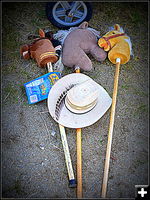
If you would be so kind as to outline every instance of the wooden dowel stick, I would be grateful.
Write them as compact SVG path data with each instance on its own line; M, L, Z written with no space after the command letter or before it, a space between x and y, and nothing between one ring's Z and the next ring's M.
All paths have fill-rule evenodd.
M77 198L82 198L82 141L81 128L77 128L79 129L76 129L77 139ZM76 73L80 73L80 68L78 67L76 67L75 71Z
M69 180L75 180L72 166L71 159L69 151L69 149L66 136L65 130L64 126L63 126L59 124L60 133L63 146L65 157L66 164L68 172Z
M82 147L81 132L81 128L77 128L79 129L76 129L77 139L77 198L82 198Z
M104 174L102 188L102 198L105 198L106 196L107 187L108 177L109 167L110 161L110 157L112 141L113 130L114 122L115 112L116 102L118 86L119 73L120 67L120 62L117 62L116 64L116 68L114 82L113 94L112 101L111 111L110 115L110 119L108 135L108 141L107 145L106 156L104 170Z
M53 72L53 70L52 63L50 62L46 64L48 65L47 66L48 72Z
M69 178L69 187L76 187L76 181L74 175L72 164L69 150L67 139L65 130L64 126L63 126L59 124L59 127L61 138L62 143L65 157L66 164ZM51 62L47 63L47 66L48 72L53 72L53 68L51 63L49 63Z

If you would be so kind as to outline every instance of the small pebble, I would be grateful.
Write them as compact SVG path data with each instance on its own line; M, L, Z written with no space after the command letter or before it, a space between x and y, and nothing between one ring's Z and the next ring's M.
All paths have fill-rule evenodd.
M44 150L44 145L41 144L40 147L40 149Z
M56 132L53 130L51 133L52 136L55 136Z

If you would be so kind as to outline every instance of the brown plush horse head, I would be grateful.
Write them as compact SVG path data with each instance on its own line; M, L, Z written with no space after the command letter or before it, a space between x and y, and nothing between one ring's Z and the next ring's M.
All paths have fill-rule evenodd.
M35 59L39 67L45 67L47 63L52 62L50 63L55 63L58 59L57 55L56 57L56 52L54 47L49 39L45 37L45 32L41 29L39 29L39 37L35 38L33 42L34 43L24 45L20 48L20 52L24 59L31 59L29 58Z
M93 66L91 61L87 54L91 54L97 61L101 62L105 60L107 55L107 54L103 49L99 47L97 43L99 35L99 32L92 28L88 27L88 22L84 22L78 27L73 27L68 30L61 30L57 33L54 35L55 39L61 40L63 45L62 52L62 61L64 65L68 67L75 68L79 67L81 69L85 71L89 71L92 70Z

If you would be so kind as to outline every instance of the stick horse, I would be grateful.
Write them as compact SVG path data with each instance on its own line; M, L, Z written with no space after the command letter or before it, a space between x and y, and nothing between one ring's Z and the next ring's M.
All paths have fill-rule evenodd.
M115 114L116 101L118 85L119 73L120 68L120 64L125 64L129 61L130 57L130 55L134 55L132 53L132 47L130 39L124 32L122 28L117 24L115 24L114 27L114 29L105 34L103 37L98 40L98 45L103 48L104 48L105 51L109 51L108 53L108 57L110 61L114 64L116 64L116 69L115 73L114 84L113 93L111 110L110 115L110 119L108 135L108 141L107 146L105 163L104 170L104 174L102 188L102 198L105 198L106 196L107 185L108 179L109 166L111 149L112 139L113 129Z

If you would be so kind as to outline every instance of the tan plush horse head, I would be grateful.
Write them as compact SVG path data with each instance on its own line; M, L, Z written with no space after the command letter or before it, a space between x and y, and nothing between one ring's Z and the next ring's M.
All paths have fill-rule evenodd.
M116 64L116 59L119 58L121 59L121 64L124 64L128 62L130 58L132 47L131 48L131 43L130 38L126 35L121 27L117 24L115 24L114 27L114 29L108 32L102 37L98 40L98 44L102 49L103 47L105 51L109 51L108 56L109 60L114 64Z

